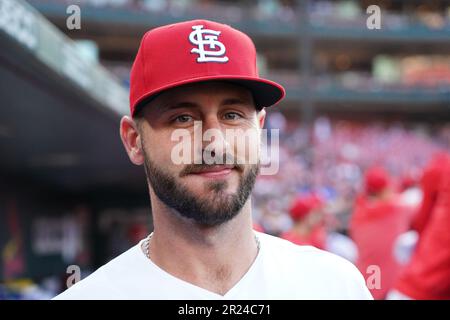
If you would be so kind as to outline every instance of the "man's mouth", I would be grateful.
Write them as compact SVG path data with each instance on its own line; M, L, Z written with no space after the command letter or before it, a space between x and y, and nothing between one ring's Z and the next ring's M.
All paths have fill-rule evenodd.
M189 174L199 175L203 177L212 178L219 178L224 177L230 174L235 167L234 165L212 165L208 166L204 166L196 168L192 170L191 170Z

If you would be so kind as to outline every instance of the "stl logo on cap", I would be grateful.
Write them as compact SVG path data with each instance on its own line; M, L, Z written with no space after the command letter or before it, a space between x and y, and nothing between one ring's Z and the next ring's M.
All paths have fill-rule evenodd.
M221 32L213 30L207 29L203 29L203 25L196 25L191 28L195 31L192 31L189 36L189 40L192 44L197 46L197 48L193 48L190 53L195 53L199 55L196 62L219 62L224 63L229 60L227 56L225 56L226 50L224 44L217 40ZM209 50L205 50L205 45L209 46ZM218 50L215 48L218 47Z

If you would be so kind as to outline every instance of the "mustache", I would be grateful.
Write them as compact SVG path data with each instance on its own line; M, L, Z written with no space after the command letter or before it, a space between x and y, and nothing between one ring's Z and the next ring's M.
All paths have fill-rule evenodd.
M190 174L197 173L213 168L217 168L219 166L226 166L224 167L235 169L240 172L244 172L245 166L244 164L236 163L236 158L229 154L225 154L221 160L216 163L209 164L205 162L204 158L202 156L202 163L198 164L190 164L186 165L180 173L180 177L182 177Z

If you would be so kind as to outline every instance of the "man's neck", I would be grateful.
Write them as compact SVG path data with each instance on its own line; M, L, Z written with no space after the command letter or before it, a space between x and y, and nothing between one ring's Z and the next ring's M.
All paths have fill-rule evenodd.
M222 295L229 291L243 276L248 270L257 256L257 246L252 228L251 211L251 204L249 199L239 214L230 221L220 226L214 227L208 227L200 226L177 215L157 200L152 200L152 206L154 222L154 232L149 245L149 254L151 261L168 273L180 279L207 290Z

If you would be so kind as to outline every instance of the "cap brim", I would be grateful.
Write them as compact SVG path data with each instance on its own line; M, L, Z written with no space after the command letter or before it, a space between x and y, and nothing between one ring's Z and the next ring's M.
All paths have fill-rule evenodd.
M277 83L266 79L256 78L258 79L230 79L226 81L234 83L241 85L251 91L257 108L260 109L273 106L283 99L285 95L285 91L283 87Z
M166 90L194 83L214 81L223 81L233 83L244 87L252 93L256 108L259 109L275 105L285 97L285 89L280 84L266 79L259 78L217 75L219 76L208 76L182 80L163 87L158 88L147 93L140 97L135 104L134 111L135 115L142 107L142 106L148 103Z

